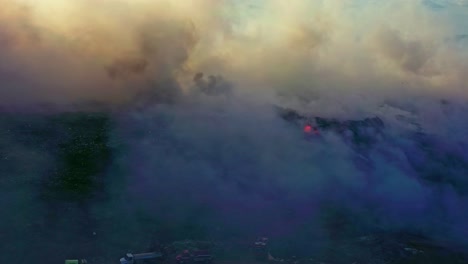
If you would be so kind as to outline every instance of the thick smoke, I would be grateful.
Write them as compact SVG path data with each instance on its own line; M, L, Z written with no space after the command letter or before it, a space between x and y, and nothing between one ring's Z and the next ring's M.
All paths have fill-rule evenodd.
M2 56L1 74L3 82L1 93L4 102L45 100L54 102L92 100L108 102L125 101L143 90L156 89L151 83L174 77L184 88L194 74L200 71L221 74L238 82L243 89L281 92L308 97L328 95L343 100L344 95L357 94L366 95L366 100L373 100L377 97L422 94L436 94L446 96L464 96L466 88L466 54L453 43L458 30L448 14L434 12L414 1L371 2L359 4L345 1L299 1L292 4L279 1L251 3L246 2L201 0L196 2L152 1L52 1L3 1L0 13Z
M155 1L151 3L139 2L133 3L102 1L98 4L91 1L45 2L22 2L2 1L2 9L0 16L2 23L1 37L2 41L2 94L3 104L15 101L60 103L69 102L74 103L89 100L112 103L132 100L134 95L154 88L152 83L165 81L177 77L179 71L183 71L187 60L197 42L197 30L191 21L191 17L181 17L182 10L163 1Z
M129 159L124 162L129 168L135 182L127 188L134 191L136 200L147 200L146 205L156 215L170 221L194 221L207 229L202 234L216 235L211 232L216 225L228 230L218 231L221 239L232 233L242 237L264 232L279 237L293 234L320 241L327 244L331 235L321 233L330 231L328 226L333 220L323 221L324 207L329 206L349 217L341 227L335 227L338 233L356 235L369 230L403 231L420 233L433 238L443 239L444 243L467 243L462 232L467 226L458 220L467 217L458 215L466 210L466 197L464 188L468 187L465 177L467 157L466 152L456 146L464 138L453 136L450 140L444 132L440 143L435 142L435 157L430 158L410 136L416 129L407 121L396 120L399 115L388 109L382 109L380 115L386 122L386 139L372 148L366 157L359 156L340 138L333 134L323 134L323 141L307 142L301 136L301 130L290 126L271 112L269 105L259 106L238 98L234 101L219 98L214 102L209 98L199 99L194 102L176 106L157 106L133 114L124 118L122 132L130 149ZM426 172L417 171L416 159L427 169L428 177L434 173L442 173L443 181L424 179ZM449 155L457 155L460 164L442 162ZM359 167L361 159L371 159L372 169ZM406 111L407 119L412 117Z
M92 118L46 121L28 114L2 120L1 150L8 176L2 175L2 208L15 212L1 221L4 236L12 240L17 235L29 238L3 247L24 252L37 243L43 243L44 250L24 256L46 256L56 250L64 257L76 254L99 255L106 251L110 260L126 250L141 251L152 235L167 241L186 238L223 240L246 239L265 234L283 242L279 247L301 253L320 252L347 237L355 237L378 231L419 233L443 244L466 246L468 171L466 103L468 69L466 48L455 40L464 33L457 21L451 19L450 10L461 13L463 0L437 11L415 1L376 1L356 2L336 0L316 1L180 1L158 0L110 1L72 0L16 1L0 0L0 105L16 110L46 102L60 105L68 111L77 109L98 110L93 103L114 107L100 122ZM322 133L322 140L304 141L301 129L282 120L274 110L273 104L291 107L305 114L343 119L359 119L377 115L385 121L385 137L363 155L350 147L349 140L332 133ZM98 194L89 191L84 202L62 197L42 198L56 182L57 167L75 146L84 150L86 159L100 168ZM87 141L111 150L105 161L95 160ZM68 130L84 125L73 133ZM53 228L47 228L52 218Z

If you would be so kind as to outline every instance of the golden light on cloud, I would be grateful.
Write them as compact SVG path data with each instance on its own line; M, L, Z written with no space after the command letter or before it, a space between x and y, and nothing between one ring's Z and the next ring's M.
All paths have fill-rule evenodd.
M2 7L0 14L0 43L5 60L0 63L0 79L3 83L1 92L2 98L19 99L84 100L117 101L130 99L133 95L146 89L155 89L154 82L160 87L170 78L183 87L195 72L203 71L212 74L220 74L240 85L239 89L276 91L328 93L348 91L364 92L384 90L388 93L401 90L398 85L404 82L420 93L433 92L458 96L466 94L466 53L455 49L446 40L454 34L449 19L436 17L413 1L395 1L389 4L378 4L370 1L357 7L357 1L277 1L232 1L203 0L181 1L159 0L71 0L67 1L53 0L34 1L30 0L0 0Z

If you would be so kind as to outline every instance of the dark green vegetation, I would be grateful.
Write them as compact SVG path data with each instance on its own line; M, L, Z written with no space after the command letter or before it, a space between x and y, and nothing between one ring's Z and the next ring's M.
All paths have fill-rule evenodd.
M103 183L105 172L110 160L111 152L108 144L111 121L107 114L101 113L64 113L55 115L37 114L2 114L0 121L3 131L2 135L3 151L6 155L2 163L11 173L20 173L22 167L26 167L35 161L25 159L29 156L23 155L33 150L47 155L50 160L42 167L44 170L41 176L42 195L44 199L52 201L70 201L79 202L91 198L98 193L104 190ZM17 155L18 160L8 162L8 153L14 153L20 149L24 152Z
M103 114L64 114L51 118L50 122L56 126L56 132L61 138L58 143L57 154L58 161L57 166L46 180L44 193L48 196L52 195L60 200L82 201L91 198L99 192L104 191L104 178L106 169L109 163L111 152L108 146L110 123L109 118Z
M99 249L90 243L100 224L96 210L109 207L110 195L109 182L116 182L115 178L111 180L108 172L112 157L112 150L109 146L109 137L112 127L111 119L107 113L76 113L55 114L37 113L1 113L0 118L0 206L6 212L0 220L1 234L8 242L0 246L0 252L12 252L14 256L10 260L17 263L25 263L36 258L60 261L67 256L83 252L87 255L96 254ZM19 252L29 252L24 255Z

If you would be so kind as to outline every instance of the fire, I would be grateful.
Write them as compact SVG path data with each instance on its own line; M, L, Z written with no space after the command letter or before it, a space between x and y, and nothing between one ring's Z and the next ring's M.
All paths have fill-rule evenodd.
M312 127L314 126L307 124L309 125L305 125L303 130L305 134L306 133L309 134L313 134L317 135L319 134L319 130L315 127Z

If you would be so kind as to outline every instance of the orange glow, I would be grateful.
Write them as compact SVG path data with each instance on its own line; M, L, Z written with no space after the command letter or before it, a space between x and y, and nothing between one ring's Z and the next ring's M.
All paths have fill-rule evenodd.
M313 127L312 125L305 125L303 131L305 132L303 133L312 134L319 135L320 133L317 127Z

